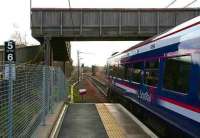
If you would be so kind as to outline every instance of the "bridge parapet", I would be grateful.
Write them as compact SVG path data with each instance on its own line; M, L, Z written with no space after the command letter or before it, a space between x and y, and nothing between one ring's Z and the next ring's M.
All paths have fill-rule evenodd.
M34 37L39 39L46 35L53 37L61 37L67 40L130 40L142 40L152 36L158 34L179 24L197 16L200 14L200 9L195 8L173 9L125 9L50 9L32 8L31 22L32 34Z

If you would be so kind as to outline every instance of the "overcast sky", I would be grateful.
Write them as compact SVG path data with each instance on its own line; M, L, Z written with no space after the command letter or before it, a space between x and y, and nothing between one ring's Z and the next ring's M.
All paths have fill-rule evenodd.
M2 0L0 6L0 44L4 44L4 41L11 39L11 37L16 31L20 33L23 39L27 41L30 44L38 44L38 42L31 37L30 22L30 0ZM75 65L77 60L76 57L76 51L79 50L85 52L95 53L92 55L80 55L85 59L81 60L87 65L91 65L94 64L99 65L103 65L106 63L106 59L115 51L121 51L128 48L128 47L132 46L137 42L72 42L72 57L74 60ZM165 7L174 0L71 0L71 7L74 8L161 8ZM68 0L32 0L32 7L36 8L40 7L41 8L68 8ZM177 7L183 7L189 3L194 0L177 0L177 2L170 7L172 8ZM189 7L200 7L200 0L196 0L198 1Z

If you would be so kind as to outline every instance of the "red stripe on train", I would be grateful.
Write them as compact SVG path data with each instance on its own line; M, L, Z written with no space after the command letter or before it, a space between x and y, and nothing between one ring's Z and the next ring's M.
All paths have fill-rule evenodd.
M178 106L180 106L189 110L193 110L192 111L200 113L200 107L194 107L191 105L190 105L180 102L177 101L169 98L163 97L159 97L160 99L165 101L169 102Z

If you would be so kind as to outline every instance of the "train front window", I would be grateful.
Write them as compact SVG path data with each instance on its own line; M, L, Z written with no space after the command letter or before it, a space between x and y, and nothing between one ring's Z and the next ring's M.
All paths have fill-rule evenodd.
M191 57L189 56L180 56L182 57L169 58L165 60L164 77L164 86L162 86L166 89L182 93L187 93L189 90L189 79L191 67Z

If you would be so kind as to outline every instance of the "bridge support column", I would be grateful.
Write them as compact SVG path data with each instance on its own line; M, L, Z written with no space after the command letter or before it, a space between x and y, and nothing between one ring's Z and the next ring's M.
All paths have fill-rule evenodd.
M65 75L66 73L66 61L63 61L63 71Z
M44 40L42 46L43 44L44 52L44 63L47 67L44 67L43 71L44 75L42 76L44 76L43 83L43 96L44 94L43 103L43 125L45 125L45 117L44 119L46 112L47 114L50 110L51 112L51 108L50 108L52 103L51 102L51 98L50 98L52 94L52 90L49 83L48 82L49 71L48 73L47 68L52 65L53 61L51 60L53 59L52 54L53 50L52 49L51 42L51 38L49 37L44 37Z
M53 47L51 45L51 38L49 37L45 37L44 40L43 44L44 48L44 64L50 66L54 65L53 64Z
M44 63L45 65L49 65L49 53L50 41L48 37L45 37L44 40L43 44L44 52Z
M53 46L51 44L50 49L50 66L53 66L53 60L54 62L53 53Z

